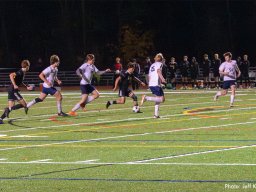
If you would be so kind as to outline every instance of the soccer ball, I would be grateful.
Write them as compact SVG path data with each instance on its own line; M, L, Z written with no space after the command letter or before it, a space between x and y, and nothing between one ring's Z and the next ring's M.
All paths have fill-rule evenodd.
M136 113L140 112L140 110L139 106L134 106L133 108L133 112Z

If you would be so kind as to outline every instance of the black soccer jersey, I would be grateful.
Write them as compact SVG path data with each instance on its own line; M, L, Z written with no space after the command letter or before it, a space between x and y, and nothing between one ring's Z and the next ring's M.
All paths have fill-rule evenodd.
M15 73L16 75L14 79L15 82L17 86L20 86L22 84L25 77L25 75L22 69L21 69ZM13 84L12 84L9 86L13 88Z
M119 89L128 89L130 81L134 76L135 75L128 73L126 70L124 73L124 71L120 73L120 77L121 77L119 84Z

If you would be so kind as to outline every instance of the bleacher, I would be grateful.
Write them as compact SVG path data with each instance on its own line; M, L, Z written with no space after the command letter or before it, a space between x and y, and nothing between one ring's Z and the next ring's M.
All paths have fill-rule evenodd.
M64 86L78 86L80 81L80 78L76 75L75 71L59 71L58 73L58 77L62 82ZM95 85L106 86L111 86L113 83L113 73L105 73L99 78L94 78L93 82ZM30 72L26 74L25 81L26 84L35 84L35 86L39 86L42 81L38 78L39 72ZM0 72L0 87L7 87L10 83L9 74L11 73L4 72ZM252 82L256 82L256 67L251 67L250 70L249 75ZM198 80L203 80L202 69L200 69L199 74ZM140 79L144 81L146 79L145 78L142 71L142 74L140 75ZM181 80L180 74L177 74L177 82L180 82Z

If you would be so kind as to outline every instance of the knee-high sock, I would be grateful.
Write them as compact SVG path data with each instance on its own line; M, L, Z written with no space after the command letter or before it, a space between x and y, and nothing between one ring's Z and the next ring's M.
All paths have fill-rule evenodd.
M160 102L155 102L155 116L159 116L159 108Z
M72 111L74 111L74 112L78 110L79 108L80 110L80 106L81 107L79 103L78 103L73 107Z
M235 99L235 95L232 95L231 93L230 98L230 103L233 104Z
M158 97L151 97L147 96L144 98L148 101L151 101L160 103L163 102L163 99Z
M15 110L25 107L21 104L18 104L12 107L11 106L11 110Z
M92 96L88 96L87 101L86 99L86 104L87 104L93 101L94 100L96 99Z
M57 105L58 113L61 113L62 111L62 101L57 101Z

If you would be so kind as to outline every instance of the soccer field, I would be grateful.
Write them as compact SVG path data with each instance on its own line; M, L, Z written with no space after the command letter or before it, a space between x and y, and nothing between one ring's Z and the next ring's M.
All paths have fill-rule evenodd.
M183 192L191 191L195 192L218 191L256 191L256 160L256 90L238 90L234 108L229 108L229 96L223 97L217 102L212 101L216 91L192 90L186 91L166 91L166 102L160 106L160 113L161 119L153 119L154 106L153 102L146 102L141 109L142 113L132 113L132 100L128 98L125 105L113 105L106 111L105 106L107 100L117 98L117 93L107 92L101 92L101 97L87 106L87 112L79 111L78 117L56 117L56 110L55 98L49 97L44 102L31 107L26 117L24 110L15 111L10 114L10 119L6 119L0 127L0 191L36 192L57 191L65 192L78 191L114 191L118 192L129 191L176 191ZM64 92L63 108L66 113L77 103L80 97L79 91L74 92ZM0 93L0 108L5 108L7 101L7 94ZM39 95L34 92L23 93L24 98L29 101ZM137 93L140 100L142 92ZM248 189L242 188L248 185ZM238 186L238 189L231 189Z

